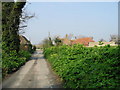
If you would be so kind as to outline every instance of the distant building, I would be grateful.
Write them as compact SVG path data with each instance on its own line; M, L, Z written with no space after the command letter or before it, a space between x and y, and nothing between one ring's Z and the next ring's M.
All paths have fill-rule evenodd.
M27 50L27 51L31 48L33 48L29 46L31 46L31 42L28 40L27 39L25 36L20 35L19 37L20 41L20 49L23 50Z
M71 45L76 44L82 44L86 46L89 46L90 41L91 42L95 42L92 37L84 37L86 38L81 38L73 40L71 40Z
M104 43L100 45L100 42L90 42L89 45L89 47L94 47L95 45L98 46L104 46L109 44L111 46L116 46L118 45L114 43L116 42L101 42Z

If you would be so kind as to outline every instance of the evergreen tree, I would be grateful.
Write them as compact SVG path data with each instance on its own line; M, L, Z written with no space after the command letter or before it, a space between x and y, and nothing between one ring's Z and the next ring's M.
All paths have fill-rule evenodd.
M9 51L16 50L18 53L20 44L19 35L19 29L18 31L20 22L20 18L22 15L22 9L24 6L26 2L2 2L2 31L3 33L2 38L3 44L2 42L3 50L7 53L9 53Z
M9 31L10 25L7 23L9 23L9 19L10 13L13 7L14 3L12 2L2 2L2 49L7 52L9 51L10 43L10 29Z

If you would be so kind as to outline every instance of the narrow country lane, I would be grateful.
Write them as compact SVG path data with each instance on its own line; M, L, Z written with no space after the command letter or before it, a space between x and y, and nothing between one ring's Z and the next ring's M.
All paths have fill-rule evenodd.
M42 50L37 49L35 53L32 56L31 60L30 60L16 72L7 79L4 82L3 80L2 87L3 88L60 88L62 87L61 82L61 81L57 75L53 72L49 64L44 58L42 52Z

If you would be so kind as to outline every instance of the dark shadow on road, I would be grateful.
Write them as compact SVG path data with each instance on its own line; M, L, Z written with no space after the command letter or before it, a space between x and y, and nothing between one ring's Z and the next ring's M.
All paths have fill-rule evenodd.
M37 57L31 57L30 60L33 60L44 59L44 56L39 57L35 56Z

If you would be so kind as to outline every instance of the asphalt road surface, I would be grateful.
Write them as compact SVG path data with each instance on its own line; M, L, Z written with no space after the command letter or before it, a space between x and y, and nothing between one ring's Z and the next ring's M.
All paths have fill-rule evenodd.
M40 49L36 50L36 52L32 55L31 60L30 60L16 72L10 76L10 77L3 81L2 86L2 88L62 88L61 80L60 79L55 73L55 72L52 71L51 67L48 62L44 59L42 52L42 50L38 50Z

